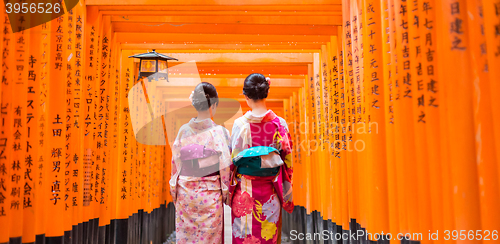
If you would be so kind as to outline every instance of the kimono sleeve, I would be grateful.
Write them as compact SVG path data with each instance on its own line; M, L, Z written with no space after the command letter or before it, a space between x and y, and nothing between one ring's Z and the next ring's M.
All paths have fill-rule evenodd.
M221 186L223 194L222 199L223 197L223 202L227 204L228 188L230 180L230 174L231 170L230 166L232 165L231 154L231 147L229 133L227 129L223 127L221 127L221 134L222 152L220 158L219 157L220 163L220 168Z
M236 157L238 153L239 153L245 149L251 147L251 137L248 126L247 127L248 123L243 122L239 119L235 120L232 131L231 140L232 158Z
M182 130L180 130L173 144L172 149L171 173L171 177L175 175L177 172L177 166L180 165L180 150L182 147L180 139L181 139L182 135Z
M291 155L292 151L292 146L293 148L291 137L285 120L280 117L280 123L282 128L280 131L283 140L282 142L283 149L282 147L281 156L285 163L282 173L283 173L282 177L283 191L283 203L282 207L288 212L291 213L294 207L293 198L293 186L292 188L293 183L292 179L293 171L292 159Z
M290 133L286 122L283 118L279 118L282 129L283 146L281 154L281 156L287 167L290 171L293 167L292 154L293 145ZM291 177L291 172L290 173L290 179Z
M176 175L179 173L176 171L180 170L180 150L182 147L181 139L182 139L184 132L183 127L181 127L177 136L171 148L172 148L171 172L171 176L169 184L170 186L170 194L172 197L174 204L176 201Z

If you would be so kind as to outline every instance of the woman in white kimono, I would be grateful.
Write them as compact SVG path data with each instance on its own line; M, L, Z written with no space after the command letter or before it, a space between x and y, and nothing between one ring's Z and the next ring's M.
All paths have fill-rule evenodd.
M172 165L170 185L170 189L176 208L176 240L178 244L189 243L223 243L223 224L223 203L227 199L229 177L231 160L229 144L229 132L223 127L215 124L211 119L215 113L219 101L217 91L211 83L202 82L195 89L191 95L192 104L198 112L198 116L192 119L181 127L172 148Z

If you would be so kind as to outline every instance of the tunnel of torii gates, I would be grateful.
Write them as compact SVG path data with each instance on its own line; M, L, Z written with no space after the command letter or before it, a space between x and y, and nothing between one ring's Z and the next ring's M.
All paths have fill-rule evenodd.
M497 243L500 220L499 176L500 140L500 0L329 0L185 1L163 0L81 0L73 9L37 27L23 29L30 19L10 18L1 4L4 19L0 21L2 58L0 158L0 243L163 243L175 227L174 209L168 189L171 152L165 133L171 135L193 115L179 108L176 116L163 116L175 108L190 107L188 96L197 83L204 80L215 85L221 98L237 99L241 106L236 114L221 106L216 116L228 117L222 124L231 131L233 120L249 109L242 94L243 80L248 74L258 72L271 78L268 107L287 120L293 141L293 190L295 209L292 214L283 214L283 232L316 233L326 230L336 233L361 230L373 233L409 234L406 239L423 243ZM128 56L153 50L179 60L169 62L169 81L138 79L138 60ZM137 125L143 125L158 117L163 119L145 137L157 137L164 145L142 143L137 136ZM192 61L196 66L195 72L182 73L178 68ZM458 238L446 240L446 230L461 233ZM428 232L440 234L438 240L429 241ZM133 86L144 92L128 97ZM148 106L130 106L135 100ZM478 240L478 233L491 242ZM19 29L12 31L12 21Z

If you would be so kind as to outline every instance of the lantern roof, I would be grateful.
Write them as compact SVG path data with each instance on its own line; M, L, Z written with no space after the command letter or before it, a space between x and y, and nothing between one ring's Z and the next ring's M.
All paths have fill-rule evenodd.
M157 59L164 60L174 60L178 61L178 59L170 57L160 53L157 53L154 48L151 52L139 54L134 55L128 57L137 58L154 59L159 58Z

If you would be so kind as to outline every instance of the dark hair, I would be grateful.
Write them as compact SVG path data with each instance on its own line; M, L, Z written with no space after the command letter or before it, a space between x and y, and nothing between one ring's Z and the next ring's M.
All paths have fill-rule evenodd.
M218 105L219 101L218 95L216 89L212 84L205 82L201 82L201 83L197 85L194 91L192 98L192 104L198 112L199 111L203 111L208 110L211 106L215 104Z
M246 77L245 82L244 80L243 94L247 96L249 98L253 100L259 100L267 98L269 89L269 83L266 79L265 76L259 73L253 73Z

